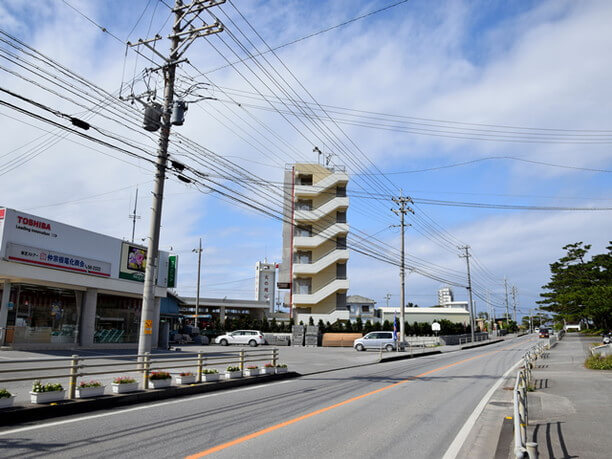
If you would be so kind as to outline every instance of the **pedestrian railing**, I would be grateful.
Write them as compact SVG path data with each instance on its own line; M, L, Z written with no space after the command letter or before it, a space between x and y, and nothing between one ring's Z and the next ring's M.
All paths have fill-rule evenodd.
M33 381L52 378L69 380L68 399L74 399L79 378L104 375L110 376L127 373L137 373L141 374L142 389L147 389L151 371L179 369L193 369L196 377L196 383L200 383L205 369L218 366L237 365L243 372L247 363L264 362L276 367L278 363L278 348L257 350L241 349L235 352L228 352L221 354L191 353L173 354L169 353L157 354L145 353L141 354L114 356L86 357L75 355L64 358L55 358L0 361L0 386L4 383L24 381ZM100 363L101 360L107 361L110 359L119 359L111 363ZM6 368L18 364L18 368ZM3 378L7 374L12 377Z
M527 442L528 408L527 392L533 388L532 370L534 363L544 350L546 345L538 344L530 349L523 355L522 362L522 366L518 372L513 391L513 408L514 438L514 450L516 458L523 459L526 455L530 459L537 459L538 455L537 448L537 443Z

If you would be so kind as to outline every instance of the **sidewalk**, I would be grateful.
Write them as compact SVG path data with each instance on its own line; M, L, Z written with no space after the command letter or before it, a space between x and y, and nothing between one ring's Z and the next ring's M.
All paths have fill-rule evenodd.
M536 391L528 393L529 413L529 421L528 436L531 441L538 443L539 458L574 458L597 459L612 456L612 438L609 418L612 414L612 371L589 370L584 367L584 360L589 354L589 343L598 341L596 337L590 338L568 334L558 344L537 361L533 373Z

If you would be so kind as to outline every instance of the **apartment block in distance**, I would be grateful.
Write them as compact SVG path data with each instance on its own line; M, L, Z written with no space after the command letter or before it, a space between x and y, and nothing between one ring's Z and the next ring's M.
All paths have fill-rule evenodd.
M332 323L338 320L349 320L346 298L349 282L347 275L347 263L349 256L346 240L349 229L346 218L349 201L346 192L348 177L343 167L304 163L288 165L285 172L284 189L283 260L279 270L278 288L290 289L288 300L295 323L303 322L307 324L311 316L316 324L319 319Z

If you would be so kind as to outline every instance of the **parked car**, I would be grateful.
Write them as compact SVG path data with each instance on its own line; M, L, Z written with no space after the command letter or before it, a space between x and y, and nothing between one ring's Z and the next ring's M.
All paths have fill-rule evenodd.
M550 336L550 330L546 328L540 328L539 337L540 338L549 338Z
M391 331L377 331L375 332L371 332L362 337L355 340L353 346L357 351L363 351L367 349L379 349L383 348L387 351L392 351L396 349L397 343Z
M215 340L215 343L225 346L232 344L247 344L252 347L255 347L261 344L266 344L262 331L250 330L237 330L232 332L218 336Z

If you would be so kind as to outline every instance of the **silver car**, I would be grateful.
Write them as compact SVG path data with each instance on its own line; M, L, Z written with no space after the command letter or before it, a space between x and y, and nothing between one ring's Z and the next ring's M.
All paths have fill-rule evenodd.
M358 351L363 351L367 349L384 349L387 351L392 351L396 349L397 342L394 338L394 333L390 331L378 331L374 332L370 332L363 337L355 340L353 346Z

